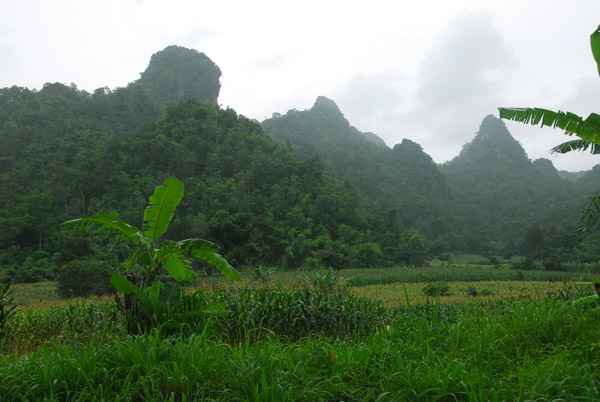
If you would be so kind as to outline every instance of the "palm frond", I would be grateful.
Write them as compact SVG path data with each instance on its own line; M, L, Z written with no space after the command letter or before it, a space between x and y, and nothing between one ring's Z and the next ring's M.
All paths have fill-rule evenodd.
M503 108L499 108L501 118L520 122L528 124L545 126L562 129L566 135L575 135L588 142L600 143L600 115L592 113L585 120L581 117L573 113L560 111L556 112L540 108Z
M181 250L198 250L202 249L207 251L218 252L220 248L214 243L210 241L202 239L196 238L190 238L192 239L187 239L176 242L176 246Z
M600 25L591 35L590 40L592 51L592 53L597 64L599 76L600 74Z
M228 278L232 280L242 280L242 275L229 264L224 257L210 249L205 249L201 248L192 250L193 255L200 259L204 260L215 267Z
M597 194L592 200L590 204L586 208L582 217L580 224L579 231L583 232L587 231L592 228L597 219L598 215L600 215L600 194Z
M600 148L597 143L585 141L580 139L565 142L554 147L551 150L552 153L559 153L564 154L573 151L585 151L589 150L591 154L600 154Z
M174 278L178 281L182 281L191 282L194 277L194 273L191 269L191 265L189 261L180 253L174 253L166 256L162 263L162 264L167 270L171 275Z
M95 233L103 233L105 237L109 237L110 235L114 234L128 241L135 246L144 241L144 237L138 229L118 219L119 215L115 212L104 212L102 211L96 215L90 217L74 219L63 223L63 224L67 229L85 231Z

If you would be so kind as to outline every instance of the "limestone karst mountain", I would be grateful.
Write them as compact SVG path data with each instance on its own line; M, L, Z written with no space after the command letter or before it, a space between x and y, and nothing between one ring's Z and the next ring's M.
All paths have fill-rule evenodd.
M168 104L194 98L201 102L207 102L216 106L220 90L220 82L221 70L208 56L196 50L178 46L169 46L153 55L148 66L136 84L141 86L152 92L159 104L163 107Z

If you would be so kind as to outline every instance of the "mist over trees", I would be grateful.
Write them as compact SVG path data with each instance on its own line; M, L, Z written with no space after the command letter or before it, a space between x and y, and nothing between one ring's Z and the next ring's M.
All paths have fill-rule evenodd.
M596 169L578 176L557 172L548 160L531 161L500 120L486 116L477 135L455 159L439 167L415 142L406 139L391 149L377 136L354 129L333 101L320 96L309 111L293 110L260 123L218 106L221 70L205 54L173 45L154 55L142 76L124 88L81 91L73 84L47 83L39 90L16 87L0 89L0 265L0 277L26 282L54 278L57 269L75 259L94 258L116 266L124 251L121 246L79 233L61 232L61 222L101 211L118 211L122 219L137 226L149 193L167 177L177 177L185 183L186 195L166 236L173 241L195 236L217 242L227 260L238 266L278 265L285 268L312 267L360 267L422 264L429 258L449 253L462 252L503 256L521 255L534 257L551 252L563 259L596 260L600 258L594 230L582 238L574 235L578 214L600 184L600 172Z

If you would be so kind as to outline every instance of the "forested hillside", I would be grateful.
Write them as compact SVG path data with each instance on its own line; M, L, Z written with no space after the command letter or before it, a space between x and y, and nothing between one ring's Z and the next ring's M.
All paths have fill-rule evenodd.
M63 84L47 84L39 91L16 87L1 89L0 94L0 139L4 145L0 151L1 180L0 215L0 273L18 281L51 279L56 269L72 259L92 256L116 263L119 250L78 233L60 232L61 222L103 210L115 210L128 222L139 224L147 198L165 177L178 176L186 185L186 195L168 235L172 240L195 236L208 238L220 245L226 257L236 265L277 264L287 268L302 266L367 266L423 262L426 254L423 236L388 221L382 222L363 208L358 195L351 185L336 182L325 175L318 159L297 159L286 145L279 144L264 135L260 126L230 109L224 110L216 106L219 86L218 69L204 54L182 48L170 47L155 55L140 79L114 91L102 88L91 94ZM172 104L162 116L166 104Z
M122 89L100 88L91 93L58 83L48 83L38 90L16 87L0 89L0 277L22 282L53 278L58 268L71 260L89 257L105 261L117 268L122 249L99 238L61 231L61 222L105 210L118 212L124 220L139 226L149 194L167 177L176 176L185 183L185 195L167 237L174 240L201 236L217 243L228 260L239 267L272 264L286 268L307 267L356 267L422 264L427 258L454 252L471 252L499 256L526 255L534 257L547 253L581 260L600 259L595 232L582 239L574 235L579 213L600 182L597 169L579 175L576 182L562 179L549 161L530 161L499 119L486 117L476 138L452 161L440 167L415 143L406 139L391 149L377 136L353 128L333 101L320 96L310 110L277 115L259 124L231 110L218 107L220 69L204 54L172 45L154 55L142 76Z
M542 159L531 162L519 143L511 136L503 122L491 115L484 119L478 133L471 143L466 144L460 155L443 165L437 166L419 145L407 139L390 149L381 141L372 141L372 134L362 133L350 125L334 102L320 96L311 109L303 111L293 110L264 121L262 125L266 133L273 138L291 143L300 157L317 156L323 161L326 171L339 180L350 182L358 188L368 209L375 215L396 214L400 225L417 229L427 237L429 250L433 255L448 252L465 252L478 254L504 256L523 255L534 257L553 255L561 259L597 255L591 251L589 239L597 236L593 233L580 238L576 234L577 221L591 194L600 188L597 169L575 175L559 174L550 161ZM580 243L584 243L585 253L578 249Z
M261 123L266 135L283 142L289 142L300 157L318 157L322 162L326 171L339 181L350 183L360 191L363 205L372 213L384 220L393 219L400 226L419 230L430 240L442 238L445 234L444 225L439 222L449 220L448 210L444 207L450 200L447 182L431 158L425 153L419 145L407 139L395 146L393 150L389 149L381 139L370 133L363 133L350 125L334 102L324 97L319 97L311 109L304 111L293 110L282 116L276 116Z
M539 256L543 246L541 238L538 243L527 242L527 233L542 230L546 235L545 243L551 243L552 248L572 247L579 217L585 205L585 195L575 183L561 178L550 161L542 159L531 162L522 147L510 134L501 119L491 116L485 117L475 138L465 146L459 156L444 165L442 169L455 196L457 215L461 221L456 228L456 232L463 242L462 248L474 252L489 251L500 254L529 254Z

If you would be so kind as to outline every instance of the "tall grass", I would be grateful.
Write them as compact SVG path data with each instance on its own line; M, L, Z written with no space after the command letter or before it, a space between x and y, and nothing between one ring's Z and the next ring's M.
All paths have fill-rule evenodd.
M371 332L375 327L385 325L390 316L379 301L358 297L345 289L340 289L335 292L322 292L306 287L291 290L269 289L257 289L248 287L221 291L207 295L207 303L224 303L230 314L222 317L215 317L211 324L211 328L231 343L259 340L269 333L290 340L296 340L316 334L331 337L345 338L357 333L365 335Z
M366 401L398 401L462 400L469 401L525 400L600 400L600 312L587 305L574 305L555 298L545 298L447 306L436 302L386 311L387 322L372 323L368 331L356 330L349 335L339 336L315 325L308 333L291 336L274 324L260 336L248 336L248 332L228 334L228 326L239 328L241 315L231 314L231 324L212 322L215 330L224 331L220 337L208 331L185 337L162 337L157 332L135 337L104 337L99 325L90 334L86 342L53 343L26 355L0 358L0 400L130 400L163 401L217 400L232 401L304 401L325 400ZM266 315L284 313L275 306L285 296L242 290L229 296L240 307L249 303L245 314L256 317L243 322L247 329L256 328L256 322L269 327ZM76 318L71 326L75 331L85 330L92 320ZM42 314L55 315L65 328L68 313L48 310ZM349 317L365 306L347 304ZM82 316L94 316L80 305ZM334 304L334 300L323 295L325 302ZM301 296L287 296L298 303ZM344 314L342 308L329 314Z
M123 319L117 312L114 303L85 303L80 301L66 307L54 307L44 310L31 309L19 311L9 320L6 330L9 335L6 340L2 351L11 354L20 354L32 351L46 344L71 344L86 343L93 339L103 339L119 335Z

